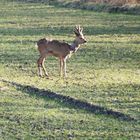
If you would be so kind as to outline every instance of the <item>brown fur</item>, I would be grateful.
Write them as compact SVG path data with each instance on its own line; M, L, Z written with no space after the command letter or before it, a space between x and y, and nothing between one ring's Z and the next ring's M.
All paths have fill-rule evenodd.
M38 47L39 45L38 49L40 53L40 54L47 53L50 55L53 55L60 58L60 57L65 58L69 53L70 55L70 45L64 42L61 42L57 40L48 40L44 38L44 39L39 40L37 43Z
M82 32L83 29L79 28L81 27L79 26L77 27L76 27L75 31L74 31L76 35L76 37L72 45L69 45L68 43L57 41L59 40L50 40L45 38L41 39L37 42L38 49L40 54L40 56L37 62L38 63L39 75L42 76L42 67L43 69L43 70L46 76L48 77L48 74L45 68L44 63L46 57L51 55L59 58L60 60L60 75L62 75L62 71L64 72L64 76L66 76L66 59L73 53L77 51L77 50L80 46L80 44L82 44L86 42L86 40L85 40L83 35Z

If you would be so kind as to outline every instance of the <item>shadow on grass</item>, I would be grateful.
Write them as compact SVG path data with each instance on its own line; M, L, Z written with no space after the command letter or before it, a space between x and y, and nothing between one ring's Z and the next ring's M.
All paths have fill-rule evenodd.
M114 118L119 120L128 121L137 121L136 119L126 114L116 111L114 111L110 109L89 103L88 102L76 99L69 96L62 95L58 93L54 93L54 92L42 89L37 88L32 86L27 85L23 85L18 83L5 80L2 79L1 81L14 86L19 90L23 91L30 95L34 95L38 97L39 98L45 98L57 101L57 102L65 105L69 107L72 107L77 109L81 109L91 113L103 115L106 115Z

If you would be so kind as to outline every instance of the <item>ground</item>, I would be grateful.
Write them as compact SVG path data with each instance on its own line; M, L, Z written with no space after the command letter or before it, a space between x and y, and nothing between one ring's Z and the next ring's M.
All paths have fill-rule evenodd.
M70 9L52 6L42 3L16 2L0 1L0 56L1 61L0 66L0 86L1 90L0 95L0 139L24 139L28 140L33 139L76 139L124 139L140 139L139 129L140 130L139 118L140 96L140 45L140 19L139 15L119 14L99 13L91 11ZM46 37L61 40L71 43L74 39L73 28L80 24L84 29L84 34L88 42L79 49L77 53L70 58L67 63L67 71L68 77L65 79L59 77L59 63L57 59L53 57L47 58L45 64L49 74L52 78L52 81L45 78L39 78L37 74L37 66L36 62L39 56L39 54L35 46L36 42L41 38Z

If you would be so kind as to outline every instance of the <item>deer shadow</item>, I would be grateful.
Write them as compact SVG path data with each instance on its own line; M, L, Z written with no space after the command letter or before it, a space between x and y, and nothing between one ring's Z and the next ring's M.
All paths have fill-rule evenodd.
M117 119L123 121L133 121L137 122L137 119L134 118L129 115L110 109L96 105L89 103L88 102L73 98L73 97L62 95L58 93L53 92L48 90L36 88L36 87L28 85L23 85L18 83L5 80L2 79L1 81L7 84L9 84L16 87L17 89L18 90L23 91L30 95L31 96L36 96L38 98L42 98L46 100L54 100L60 104L62 104L69 108L79 109L87 111L87 113L93 113L98 115L103 115Z

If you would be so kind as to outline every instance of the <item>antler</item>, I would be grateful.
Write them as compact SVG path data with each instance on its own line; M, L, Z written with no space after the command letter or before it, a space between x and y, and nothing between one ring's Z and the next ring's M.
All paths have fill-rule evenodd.
M77 36L78 36L82 33L83 29L84 28L81 28L79 24L77 27L77 24L74 31Z

